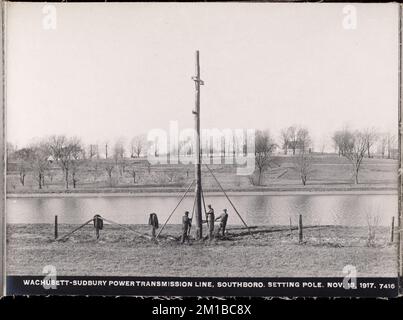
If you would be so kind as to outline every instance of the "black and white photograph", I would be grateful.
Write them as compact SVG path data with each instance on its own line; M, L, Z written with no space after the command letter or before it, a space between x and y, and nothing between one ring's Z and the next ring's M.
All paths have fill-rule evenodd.
M397 296L401 223L399 199L400 140L399 136L401 7L394 3L53 3L4 2L4 56L6 163L5 264L7 294L55 294L218 295L342 295Z

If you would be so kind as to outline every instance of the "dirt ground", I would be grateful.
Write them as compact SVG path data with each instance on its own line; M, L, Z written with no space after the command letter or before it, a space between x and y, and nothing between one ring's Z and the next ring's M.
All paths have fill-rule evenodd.
M12 275L41 275L44 266L49 265L55 266L59 275L106 276L237 276L245 277L309 276L343 276L342 270L345 265L352 265L357 267L358 276L396 276L396 268L397 245L389 243L390 229L382 227L377 227L375 241L370 247L367 243L368 230L364 227L317 226L304 228L304 243L298 244L298 230L290 230L286 227L261 227L252 229L252 235L236 226L230 226L226 238L200 242L193 241L189 244L182 245L173 237L180 237L180 225L168 225L162 232L160 241L156 243L129 230L150 234L150 227L142 225L127 225L123 228L119 226L106 224L99 240L95 239L94 228L90 225L86 226L65 241L54 241L54 226L49 224L16 224L7 226L7 274ZM77 225L59 225L59 238L73 230Z

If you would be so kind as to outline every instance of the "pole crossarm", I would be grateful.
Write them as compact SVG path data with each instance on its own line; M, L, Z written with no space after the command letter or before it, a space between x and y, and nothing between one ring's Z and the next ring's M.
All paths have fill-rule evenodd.
M214 179L217 183L221 190L224 194L234 210L242 222L248 230L249 234L253 236L248 225L246 223L236 208L220 183L212 171L206 163L203 164L207 167L207 168Z
M193 180L186 190L177 204L170 214L166 220L164 224L159 231L156 236L156 238L157 240L159 236L162 231L165 227L168 222L173 214L179 206L180 204L186 196L190 189L193 185L195 181L196 180Z
M194 82L195 80L195 83L200 85L204 85L204 81L200 79L201 78L197 76L193 76L192 79Z

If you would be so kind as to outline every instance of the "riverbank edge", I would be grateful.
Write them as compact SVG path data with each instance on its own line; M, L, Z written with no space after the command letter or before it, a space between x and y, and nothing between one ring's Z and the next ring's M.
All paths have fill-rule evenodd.
M23 198L34 198L83 197L144 197L169 196L176 197L185 193L185 188L167 189L160 189L124 190L86 190L64 191L21 193L6 193L6 199ZM398 188L382 187L380 188L322 188L300 189L302 188L276 189L271 188L263 189L256 189L252 190L248 189L227 189L226 194L233 196L249 196L262 195L275 196L304 195L398 195ZM222 190L206 189L203 193L213 196L223 195ZM190 191L188 195L194 195L194 191Z

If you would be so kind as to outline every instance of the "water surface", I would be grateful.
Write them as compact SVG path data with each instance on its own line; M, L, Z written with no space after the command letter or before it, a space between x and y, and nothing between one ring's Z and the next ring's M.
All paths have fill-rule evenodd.
M333 195L323 194L305 195L235 195L230 197L248 225L289 225L290 219L294 225L299 214L303 215L304 224L308 225L313 224L355 226L366 226L369 219L377 219L380 226L389 226L393 215L397 218L397 195L344 195ZM53 223L56 214L60 223L79 224L89 219L95 214L99 214L114 221L125 224L147 224L149 213L156 212L161 223L163 223L179 201L178 197L170 195L156 196L109 196L103 197L92 196L86 197L15 198L7 198L7 223ZM225 197L220 195L206 195L206 204L211 203L217 214L221 212L223 208L227 208L230 215L228 224L241 224L240 220ZM181 223L181 217L185 210L191 211L193 206L194 198L189 195L181 204L168 223Z

